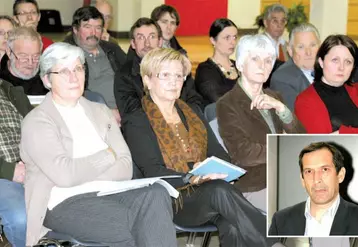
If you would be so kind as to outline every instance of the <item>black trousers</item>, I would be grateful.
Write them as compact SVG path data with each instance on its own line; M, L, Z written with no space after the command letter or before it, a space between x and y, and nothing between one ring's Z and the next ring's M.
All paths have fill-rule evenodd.
M259 247L272 246L278 239L270 239L266 238L266 227L267 229L266 217L259 212L251 203L247 201L240 191L230 184L222 180L213 180L194 187L194 191L182 190L183 201L183 205L174 215L174 222L179 225L189 227L202 225L209 222L214 224L218 227L220 243L222 247Z

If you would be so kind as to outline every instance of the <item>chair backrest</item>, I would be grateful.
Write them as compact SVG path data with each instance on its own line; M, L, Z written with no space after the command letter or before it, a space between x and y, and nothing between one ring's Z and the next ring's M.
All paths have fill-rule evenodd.
M88 91L90 90L85 90L84 93L84 97L90 101L99 103L106 104L106 103L102 95L96 92Z
M204 110L204 115L207 121L210 122L216 118L216 103L214 103L216 102L212 103L206 106Z
M58 10L46 9L42 9L40 10L41 16L41 18L39 22L37 30L40 32L63 32L63 27L61 19L60 13Z
M214 118L214 120L210 121L209 124L216 137L218 141L222 146L227 153L229 151L227 150L221 137L219 131L217 118Z

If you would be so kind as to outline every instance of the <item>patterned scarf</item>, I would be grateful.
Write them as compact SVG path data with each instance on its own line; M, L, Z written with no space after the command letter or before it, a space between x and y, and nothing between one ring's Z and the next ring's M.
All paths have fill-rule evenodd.
M144 96L142 99L142 106L150 122L152 128L158 140L159 145L166 167L174 170L178 172L186 173L190 170L187 164L187 158L179 140L174 133L164 118L157 105L151 100L150 96ZM186 103L179 99L176 100L176 104L183 113L188 125L188 135L189 149L196 155L193 155L195 162L203 161L207 156L207 132L205 126L201 120Z

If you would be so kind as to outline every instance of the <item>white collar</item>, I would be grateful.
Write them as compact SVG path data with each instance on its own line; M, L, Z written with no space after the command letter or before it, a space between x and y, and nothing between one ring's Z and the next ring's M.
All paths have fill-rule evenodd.
M340 202L340 197L338 194L337 197L334 202L324 213L324 215L327 215L333 218L334 218L335 215L338 209ZM309 196L308 198L305 205L305 217L309 219L314 218L311 214L310 212L310 208L311 200Z
M274 44L279 45L279 44L284 45L286 44L286 42L283 38L282 35L278 40L277 42L275 39L273 39L269 33L265 31L264 33Z

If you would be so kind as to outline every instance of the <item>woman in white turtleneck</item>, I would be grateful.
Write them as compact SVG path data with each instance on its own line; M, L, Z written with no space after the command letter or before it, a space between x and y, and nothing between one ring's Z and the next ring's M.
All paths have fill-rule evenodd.
M85 79L84 54L81 48L65 43L58 42L48 47L40 59L41 77L45 86L50 89L44 101L25 117L22 127L22 135L20 147L21 158L26 164L25 195L28 219L27 228L27 246L35 245L48 229L67 234L80 241L102 243L107 246L151 246L172 247L176 246L175 230L172 221L172 209L170 196L162 186L157 185L101 197L96 195L106 187L112 188L119 180L130 180L132 176L132 161L130 152L113 115L106 105L88 101L82 97Z

